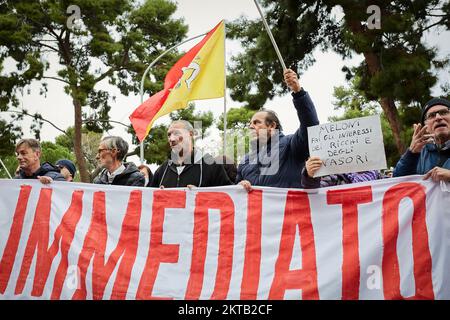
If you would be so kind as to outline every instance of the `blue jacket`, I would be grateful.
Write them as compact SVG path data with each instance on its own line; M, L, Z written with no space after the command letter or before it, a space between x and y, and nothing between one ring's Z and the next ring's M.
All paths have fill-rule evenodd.
M64 177L60 174L60 169L47 162L46 162L41 165L41 167L35 172L34 172L32 176L26 176L22 169L20 169L18 175L13 178L15 179L37 179L38 176L46 176L50 177L55 181L66 181Z
M395 177L410 175L420 174L421 175L425 174L439 164L440 160L444 161L441 167L443 168L450 169L450 141L447 141L446 145L439 151L435 144L426 144L420 153L413 153L408 149L398 162L394 170L393 175Z
M242 180L248 180L253 186L262 186L292 188L301 188L301 172L304 166L304 162L308 158L309 154L307 132L307 127L318 125L319 121L317 115L314 105L307 92L303 90L292 94L294 103L300 123L299 129L293 135L286 135L279 133L278 137L272 137L273 141L273 149L268 141L268 147L258 152L254 150L245 156L238 168L236 183L238 183Z

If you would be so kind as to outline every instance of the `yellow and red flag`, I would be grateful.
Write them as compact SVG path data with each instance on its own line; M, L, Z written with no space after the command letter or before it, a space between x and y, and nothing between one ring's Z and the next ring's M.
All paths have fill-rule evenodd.
M164 89L155 94L143 103L131 114L129 118L139 140L143 141L148 134L155 120L162 116L179 109L183 109L187 107L189 101L196 100L218 98L224 96L225 70L224 44L225 32L224 21L220 21L201 41L189 51L170 69L165 78L164 85Z

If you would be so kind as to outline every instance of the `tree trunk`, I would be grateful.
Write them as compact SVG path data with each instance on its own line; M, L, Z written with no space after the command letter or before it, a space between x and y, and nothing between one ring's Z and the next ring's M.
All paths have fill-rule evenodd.
M400 155L404 153L406 149L405 146L400 137L400 133L401 129L399 120L398 111L395 105L394 99L392 97L380 96L380 102L382 109L385 113L390 126L392 130L397 149ZM374 76L381 71L381 65L380 58L375 52L371 51L364 51L363 54L364 55L366 64L367 64L370 76ZM368 30L364 30L362 26L360 21L353 20L347 22L350 29L355 36L362 36L363 32L368 32Z
M90 177L86 165L86 163L82 148L82 110L80 102L75 98L73 98L73 102L75 114L74 121L74 150L79 171L82 182L90 183Z
M399 155L403 154L406 150L405 146L400 137L400 131L401 131L398 113L398 111L395 105L394 99L390 97L384 97L383 95L380 99L380 103L383 110L384 111L393 133L393 135ZM381 69L381 63L380 65L379 57L372 52L364 52L365 61L367 63L370 75L373 76L377 74Z

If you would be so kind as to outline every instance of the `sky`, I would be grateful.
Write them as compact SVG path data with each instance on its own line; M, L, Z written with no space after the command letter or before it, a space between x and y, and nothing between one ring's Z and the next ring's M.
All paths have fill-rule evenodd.
M316 63L299 76L301 84L310 95L315 104L319 118L321 123L327 122L329 116L338 114L333 108L333 99L332 95L334 87L346 84L344 73L341 70L343 66L355 66L363 60L362 56L355 55L351 60L343 61L340 56L332 52L324 53L317 49L314 53ZM260 17L253 0L177 0L178 8L174 17L182 18L189 27L187 38L207 32L223 19L231 21L243 15L253 19ZM62 83L51 81L49 85L49 91L46 97L39 95L39 85L31 85L31 95L26 95L21 99L22 107L30 111L39 111L43 117L53 122L58 126L63 129L73 125L73 108L71 100L64 92ZM128 117L140 103L140 97L135 95L122 96L119 91L103 81L97 85L117 96L115 101L112 105L110 116L111 120L119 121L128 125L130 123ZM291 96L288 94L266 102L264 107L276 111L284 128L285 133L292 133L298 128L299 124L292 102ZM428 34L428 41L437 46L441 55L450 55L450 39L448 31L440 34ZM208 100L196 101L197 110L212 110L216 119L223 111L223 99L212 99ZM54 141L55 137L61 133L50 125L44 124L41 133L41 141ZM226 41L226 59L230 62L230 57L239 51L240 47L238 41ZM118 124L106 134L113 135L120 135L131 143L131 136L126 133L126 128ZM197 39L181 46L181 50L188 50L201 40ZM227 96L227 108L238 107L243 104L233 101ZM25 136L29 133L29 125L32 121L25 121L23 128ZM440 73L441 79L450 80L449 71ZM168 115L157 121L168 123ZM439 94L439 86L433 89L435 94ZM132 161L139 162L138 158L132 157ZM5 118L4 113L1 118Z

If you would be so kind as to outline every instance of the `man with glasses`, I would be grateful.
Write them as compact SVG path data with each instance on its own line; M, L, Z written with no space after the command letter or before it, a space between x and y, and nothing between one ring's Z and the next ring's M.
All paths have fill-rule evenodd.
M414 124L414 131L411 143L409 148L396 165L393 175L394 177L418 174L425 174L424 179L432 178L433 181L450 181L450 101L440 98L433 98L425 104L422 110L422 115L421 124Z
M102 139L99 146L96 158L103 170L99 174L94 180L93 183L98 184L120 185L131 186L144 186L145 182L145 178L134 163L128 162L130 163L123 162L123 160L128 151L128 143L118 136L110 136Z

